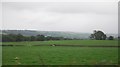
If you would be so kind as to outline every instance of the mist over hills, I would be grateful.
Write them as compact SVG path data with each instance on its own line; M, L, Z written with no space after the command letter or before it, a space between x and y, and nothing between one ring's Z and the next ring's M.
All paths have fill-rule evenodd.
M1 30L2 34L21 34L25 36L35 36L39 34L42 35L46 36L59 37L70 38L83 39L89 39L89 35L90 37L91 33L82 33L72 32L58 31L44 31L30 30ZM117 34L105 34L108 36L112 36L116 37L119 35Z

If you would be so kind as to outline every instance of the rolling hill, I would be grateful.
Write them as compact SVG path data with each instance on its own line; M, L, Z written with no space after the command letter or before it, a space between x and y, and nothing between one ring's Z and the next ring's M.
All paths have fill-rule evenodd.
M88 39L91 33L81 33L71 32L57 31L44 31L30 30L2 30L2 32L1 30L2 34L19 34L19 33L25 36L35 36L39 34L47 36L58 37L70 38L83 39ZM107 34L107 36L113 35L112 36L116 37L119 35L115 34Z

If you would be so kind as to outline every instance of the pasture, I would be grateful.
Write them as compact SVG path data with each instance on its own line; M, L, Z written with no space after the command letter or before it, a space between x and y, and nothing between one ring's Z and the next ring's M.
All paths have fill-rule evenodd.
M1 44L6 45L24 45L28 46L35 45L42 45L46 46L55 44L58 45L80 45L93 46L91 45L96 46L118 46L118 41L116 40L58 40L54 41L56 40L52 40L50 41L30 41L16 42L4 42Z
M102 46L106 45L107 46L118 46L118 41L114 40L62 40L60 41L43 41L19 42L4 42L1 44L6 45L24 45L22 46L6 46L2 47L3 53L2 58L3 65L110 65L114 64L114 65L118 64L118 49L117 47L74 47L68 45L83 45L96 46L102 45ZM60 45L62 45L63 46L48 46L53 44ZM44 46L33 46L35 45L46 45ZM17 57L19 59L14 59ZM67 47L63 45L67 45Z

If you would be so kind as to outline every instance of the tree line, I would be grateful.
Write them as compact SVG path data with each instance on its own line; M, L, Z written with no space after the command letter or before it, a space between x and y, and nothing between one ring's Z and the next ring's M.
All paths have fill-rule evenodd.
M55 40L77 40L76 38L70 39L72 38L57 37L55 37L40 35L41 34L34 36L24 36L21 34L6 34L8 35L2 34L2 42L12 42L25 41L42 41ZM93 34L91 34L89 38L93 40L107 40L105 39L110 40L114 40L114 37L112 36L107 37L105 33L101 31L97 31L95 30L94 29ZM118 37L118 39L119 39L119 38Z
M90 39L99 40L107 40L105 39L110 40L114 40L114 37L112 36L107 37L105 33L101 31L97 30L99 31L94 30L93 32L94 33L90 35Z
M2 34L2 42L12 42L25 41L42 41L55 40L70 40L70 38L56 37L47 36L41 35L40 34L35 36L24 36L21 34L6 34L8 35Z

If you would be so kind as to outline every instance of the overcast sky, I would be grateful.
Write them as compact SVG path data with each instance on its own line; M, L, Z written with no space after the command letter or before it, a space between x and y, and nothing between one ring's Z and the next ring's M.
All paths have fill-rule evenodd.
M34 30L47 31L64 31L81 32L90 33L94 30L101 30L107 33L118 33L118 6L117 2L3 2L2 5L2 16L3 18L2 29L25 29L29 30L30 29Z

